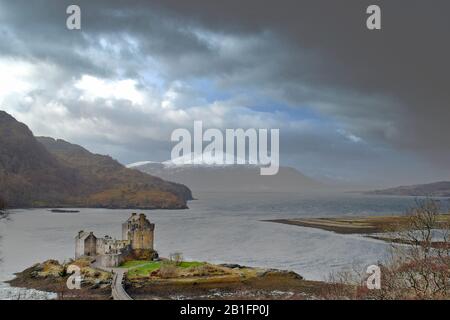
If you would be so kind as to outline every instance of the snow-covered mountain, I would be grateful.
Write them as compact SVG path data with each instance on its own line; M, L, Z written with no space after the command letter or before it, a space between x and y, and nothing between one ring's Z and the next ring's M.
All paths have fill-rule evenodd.
M165 167L188 166L212 166L216 167L231 166L236 165L240 162L240 165L246 165L254 167L259 167L259 165L253 164L249 164L249 161L235 156L224 153L218 153L214 156L208 154L204 154L198 155L191 153L189 153L181 157L176 158L172 160L168 160L163 162L145 161L141 161L127 165L128 168L133 168L138 167L144 165L156 165L154 166L162 165ZM233 163L229 163L224 159L229 159L233 159ZM218 163L217 159L222 159L222 163Z
M139 170L167 180L184 184L188 186L193 192L206 191L243 191L256 192L260 191L281 192L304 192L325 188L322 184L304 175L296 169L289 167L280 167L278 174L271 176L264 176L260 175L260 165L248 164L214 164L212 158L196 158L189 155L180 158L162 162L146 161L142 161L130 164L126 167Z

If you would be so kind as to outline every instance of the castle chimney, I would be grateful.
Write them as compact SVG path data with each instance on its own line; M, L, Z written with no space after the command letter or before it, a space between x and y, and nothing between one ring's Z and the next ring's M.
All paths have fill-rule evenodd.
M82 237L81 236L84 231L85 230L80 230L78 234L78 237Z

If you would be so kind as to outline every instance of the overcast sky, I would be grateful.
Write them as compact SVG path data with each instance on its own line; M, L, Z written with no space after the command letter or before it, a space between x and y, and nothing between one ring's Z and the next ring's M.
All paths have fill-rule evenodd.
M346 0L276 1L246 0L209 1L185 0L135 1L18 1L0 0L0 107L28 125L35 134L61 138L81 145L96 153L108 154L125 164L142 160L168 160L171 148L170 135L174 128L192 128L193 120L203 120L206 127L227 128L280 128L281 164L293 166L311 176L376 186L383 186L427 182L450 179L450 43L450 2L446 0L423 1L407 0L385 1ZM382 31L369 31L366 27L366 9L369 4L379 4L382 10ZM82 14L82 31L71 31L66 28L66 7L75 3L81 6Z

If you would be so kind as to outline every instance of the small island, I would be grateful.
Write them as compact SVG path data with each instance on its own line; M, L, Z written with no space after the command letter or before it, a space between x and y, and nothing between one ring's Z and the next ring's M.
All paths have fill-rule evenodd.
M81 211L77 210L61 209L55 209L57 208L49 210L54 213L78 213Z
M144 214L134 214L122 224L122 240L117 240L107 236L100 238L96 237L93 232L80 231L75 238L75 258L63 263L53 260L38 263L17 274L15 279L8 282L13 286L57 293L58 299L106 299L125 300L194 299L315 299L320 298L328 285L324 282L307 280L292 271L249 267L233 264L215 264L199 261L184 261L181 253L175 253L166 258L161 258L153 247L155 225L148 220ZM69 271L74 266L79 268L81 279L80 289L69 289L66 283L74 277Z

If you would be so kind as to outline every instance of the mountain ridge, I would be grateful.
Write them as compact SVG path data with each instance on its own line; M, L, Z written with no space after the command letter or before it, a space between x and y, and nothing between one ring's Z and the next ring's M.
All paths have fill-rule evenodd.
M213 191L217 192L240 191L271 192L292 192L313 191L325 188L324 185L310 178L293 168L281 166L278 173L272 176L266 176L260 175L260 165L250 164L219 164L219 165L200 163L194 164L190 163L186 164L180 164L176 161L165 161L161 162L149 161L141 161L127 165L127 166L162 178L166 180L189 185L194 192Z
M423 196L446 197L450 197L450 181L440 181L431 183L410 185L396 187L363 192L366 194L383 195L415 196Z

